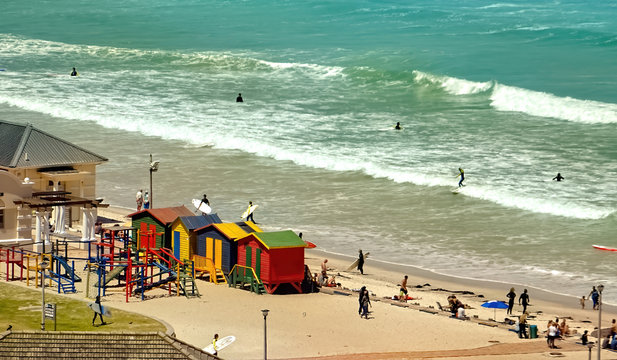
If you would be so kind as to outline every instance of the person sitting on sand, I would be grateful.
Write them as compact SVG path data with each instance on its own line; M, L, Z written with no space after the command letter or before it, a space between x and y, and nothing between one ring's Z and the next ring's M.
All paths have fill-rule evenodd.
M405 301L406 298L408 293L407 286L408 275L405 275L400 285L400 294L399 298L401 301Z
M463 320L467 319L466 313L465 312L465 308L463 304L462 304L458 307L456 317L459 319Z
M336 283L335 277L336 276L332 275L328 277L327 284L328 287L336 287L340 284Z
M318 279L318 282L320 286L327 286L327 282L328 278L327 273L326 275L325 271L322 271L322 272Z
M559 326L559 332L560 336L566 336L570 334L569 326L566 324L566 320L567 319L563 318L561 323Z
M587 345L588 341L588 330L584 330L584 332L581 337L582 346L583 345Z

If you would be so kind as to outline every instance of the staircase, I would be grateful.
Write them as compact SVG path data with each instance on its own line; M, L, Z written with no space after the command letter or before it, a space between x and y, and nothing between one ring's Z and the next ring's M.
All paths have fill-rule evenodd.
M229 281L228 283L229 287L240 287L241 289L245 289L260 295L267 292L263 284L256 274L253 268L239 265L235 265L232 269L229 274Z

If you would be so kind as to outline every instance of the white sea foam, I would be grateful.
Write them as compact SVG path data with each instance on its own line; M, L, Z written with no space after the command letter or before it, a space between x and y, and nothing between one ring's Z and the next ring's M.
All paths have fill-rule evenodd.
M549 93L535 91L491 82L474 82L447 76L435 75L418 71L413 71L416 83L430 83L442 88L452 95L467 95L480 93L492 90L490 95L491 105L499 111L505 111L520 112L539 117L547 117L588 124L609 123L617 123L617 104L607 103L589 100L582 100L569 97L559 97Z
M475 94L487 91L494 85L491 81L485 82L477 82L446 76L435 75L419 71L413 71L414 77L414 81L418 83L427 82L438 86L442 88L452 95L464 95Z
M581 100L568 97L560 97L547 93L539 92L515 87L496 84L490 98L492 106L501 111L514 111L521 112L540 117L549 117L576 122L592 124L597 123L617 123L617 104L610 104L588 100Z

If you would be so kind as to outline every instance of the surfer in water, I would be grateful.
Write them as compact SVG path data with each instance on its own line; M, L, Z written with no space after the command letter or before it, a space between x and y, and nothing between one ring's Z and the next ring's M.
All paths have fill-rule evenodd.
M236 99L236 102L243 102L243 97L242 99L241 93L239 93Z
M562 174L558 173L552 180L555 180L559 182L562 180L565 180L565 178L560 175Z
M459 170L460 174L456 176L459 177L460 175L460 180L458 184L459 187L466 186L463 184L464 178L464 172L462 168L459 168Z
M78 74L75 67L73 67L70 76L78 76Z
M400 122L397 122L396 126L393 128L396 130L400 130L402 129L400 125Z

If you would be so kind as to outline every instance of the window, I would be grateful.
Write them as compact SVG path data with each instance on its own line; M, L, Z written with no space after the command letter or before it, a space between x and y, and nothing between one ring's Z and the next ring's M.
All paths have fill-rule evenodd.
M4 229L4 210L2 209L0 209L0 229Z

